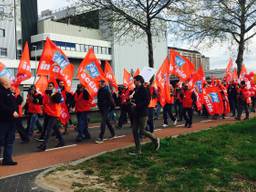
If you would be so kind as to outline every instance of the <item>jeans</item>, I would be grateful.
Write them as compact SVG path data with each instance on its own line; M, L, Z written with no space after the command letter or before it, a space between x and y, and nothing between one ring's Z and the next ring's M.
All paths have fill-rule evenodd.
M164 124L168 124L168 114L169 116L170 117L172 121L174 121L177 119L173 116L172 109L172 104L166 104L163 109L163 112Z
M152 134L154 131L154 108L149 108L148 110L148 114L147 127L147 131L151 132Z
M22 123L22 118L17 118L16 121L16 129L19 134L22 141L29 141L29 138L27 134L25 129L24 128L23 124Z
M110 122L109 115L110 110L103 110L105 111L100 111L102 119L101 121L100 132L99 137L102 141L103 140L105 132L106 126L108 126L108 128L111 134L111 136L115 136L115 132Z
M180 122L181 120L182 122L183 112L183 107L181 102L176 100L175 102L175 106L176 116Z
M118 127L121 128L122 128L123 124L125 124L127 121L127 114L128 114L131 124L132 127L133 120L132 115L131 108L130 106L125 104L126 105L121 105L120 108L120 115L118 123Z
M159 118L161 110L161 105L158 101L155 112L155 117L158 118Z
M88 130L88 114L85 110L84 112L78 112L77 114L78 126L78 130L77 128L78 133L77 138L90 138L90 134Z
M136 149L137 154L138 153L142 152L141 151L140 134L142 134L146 137L150 138L151 141L155 143L157 142L157 140L156 136L149 132L145 130L146 120L147 122L147 117L134 117L133 131L133 135Z
M193 110L192 108L183 108L183 116L185 120L185 123L188 125L192 125Z
M55 117L50 116L46 115L44 121L44 140L43 145L47 146L48 140L51 134L51 130L53 129L55 133L56 138L59 140L59 143L64 143L63 137L62 136L57 125L57 118Z
M28 132L28 136L30 137L33 136L33 132L36 125L37 127L39 130L40 131L42 131L42 126L39 120L39 118L38 114L32 114L30 120L29 128L27 132Z
M12 157L13 153L13 145L15 140L16 122L0 122L0 146L3 146L4 149L3 154L3 161L5 162L9 162L13 161Z

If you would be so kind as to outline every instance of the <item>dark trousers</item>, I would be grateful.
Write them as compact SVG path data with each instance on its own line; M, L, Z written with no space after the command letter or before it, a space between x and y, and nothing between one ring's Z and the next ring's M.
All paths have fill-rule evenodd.
M33 136L33 132L36 126L41 133L43 129L41 124L39 120L39 115L37 114L31 114L30 119L30 121L29 126L27 130L27 134L29 137Z
M229 98L230 108L233 116L237 115L236 114L237 108L237 102L236 98L229 97L231 98Z
M147 131L151 132L152 134L154 131L154 110L155 112L154 108L148 108L148 114L147 127Z
M169 116L170 117L172 121L174 121L177 119L173 116L172 109L172 104L166 104L163 109L163 112L164 124L168 124L168 114Z
M133 132L133 134L136 150L139 154L141 151L140 134L142 134L146 137L150 138L152 142L157 142L157 140L156 136L149 132L145 130L146 120L147 122L147 117L134 117Z
M193 110L192 108L183 108L183 116L185 120L186 125L192 125Z
M183 107L181 102L180 101L176 101L175 104L175 108L176 116L180 122L181 120L182 122L183 112Z
M13 161L12 157L13 153L13 145L15 140L16 122L1 122L0 125L0 147L3 146L3 161L5 162L9 162Z
M238 104L238 117L240 120L243 110L244 110L246 114L246 118L249 118L249 110L248 105L244 100L240 100Z
M51 130L55 130L54 131L56 137L59 141L59 143L64 143L64 141L62 135L59 130L58 126L57 125L57 118L55 117L50 116L46 115L44 119L44 138L43 136L44 140L43 145L47 146L48 140L51 134Z
M17 120L16 118L16 127L17 131L19 134L22 141L28 141L29 139L25 129L22 123L22 118L18 118Z
M130 120L131 124L131 127L133 122L131 108L129 105L121 105L120 108L120 115L118 123L118 127L122 128L123 124L125 124L125 123L127 120L127 113Z
M103 140L105 132L106 126L107 126L111 134L111 136L115 136L115 132L110 122L109 115L110 114L108 114L110 110L103 110L105 111L100 111L102 120L101 119L100 133L99 137L102 141Z
M78 125L77 132L78 130L78 135L77 137L82 139L83 138L90 138L90 134L88 130L88 112L84 111L86 112L78 112L77 115Z

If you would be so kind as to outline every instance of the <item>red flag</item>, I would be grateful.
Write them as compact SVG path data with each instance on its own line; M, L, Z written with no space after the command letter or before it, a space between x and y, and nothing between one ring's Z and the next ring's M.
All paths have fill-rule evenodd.
M65 125L63 126L67 125L68 121L69 123L70 116L67 106L65 103L66 102L63 102L59 105L61 106L61 110L59 119L62 125Z
M139 75L140 75L140 69L138 67L137 70L134 72L133 77L135 77Z
M38 80L35 84L35 86L37 90L39 93L43 94L47 88L48 84L48 80L47 76L40 76Z
M169 78L170 74L170 63L168 59L169 58L166 58L156 74L156 82L158 87L158 91L160 96L159 99L159 103L160 101L161 106L165 106L165 104L171 100L170 95L170 89L171 87Z
M219 91L219 88L218 88L214 86L210 86L212 87L208 87L203 90L204 102L207 110L210 115L214 115L216 114L221 115L223 112L223 105L222 98Z
M103 80L107 81L105 77L105 75L101 67L100 63L96 57L93 51L93 49L89 49L89 50L86 56L80 65L78 69L78 75L77 75L82 85L86 88L90 95L92 97L96 96L99 88L99 80Z
M230 58L226 69L226 73L224 77L224 79L228 82L230 82L232 79L232 71L231 71L233 66L233 62L231 58Z
M203 81L205 81L205 74L202 66L200 65L197 71L193 73L193 74L189 82L189 84L192 88L193 87L196 85L196 86L200 84L202 85ZM201 93L202 93L202 91L198 91Z
M240 80L242 80L245 76L247 74L247 70L244 64L243 63L239 77Z
M134 83L133 78L129 72L125 69L123 71L123 85L127 87L128 87L129 90L133 90L135 87Z
M114 73L110 64L108 61L105 61L105 70L104 70L107 81L108 79L109 85L110 85L116 90L114 91L118 91L118 86Z
M24 50L22 54L22 56L19 63L18 70L16 77L16 79L14 83L14 86L18 87L22 81L24 81L31 78L32 77L30 61L29 50L28 44L27 41L24 47Z
M191 76L193 73L195 68L193 63L191 62L185 57L181 55L177 52L173 50L171 50L170 53L170 63L173 67L173 74L178 77L179 77L181 81L185 81L191 78Z

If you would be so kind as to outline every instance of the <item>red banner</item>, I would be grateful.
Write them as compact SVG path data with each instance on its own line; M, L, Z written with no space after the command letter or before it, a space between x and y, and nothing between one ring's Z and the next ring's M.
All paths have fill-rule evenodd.
M156 82L158 87L159 97L159 101L162 107L164 107L166 103L170 101L171 99L170 91L171 87L170 82L169 76L170 78L170 64L168 60L168 58L166 58L160 68L156 74Z
M93 51L93 49L89 49L89 50L85 58L80 65L78 69L78 75L77 75L82 85L86 88L90 95L92 97L96 96L99 88L99 82L100 80L104 80L107 81L105 77L105 75L101 67L100 63L96 57Z
M69 123L70 116L67 106L65 103L66 102L63 102L59 105L61 105L61 110L59 119L62 125L65 125L63 126L67 125L68 121Z
M185 81L190 79L194 71L194 64L191 62L185 57L181 55L177 52L173 50L170 50L170 63L173 67L173 74L178 77L179 77L180 80L184 82Z
M18 68L18 71L16 75L16 79L14 83L14 86L18 87L21 83L22 82L26 80L31 78L32 77L30 61L29 50L28 44L27 41L24 47L24 50L22 54Z
M129 72L125 69L123 71L123 84L126 88L127 86L129 90L133 90L135 87L133 78Z
M232 79L232 72L233 62L231 58L230 58L226 69L226 73L224 77L224 79L228 82L230 82Z
M104 72L107 80L108 80L110 86L111 86L115 89L116 93L118 90L118 86L114 73L110 64L108 61L105 61L105 68Z
M37 90L39 93L43 94L47 88L48 84L48 80L47 76L40 76L38 80L35 84L35 86Z

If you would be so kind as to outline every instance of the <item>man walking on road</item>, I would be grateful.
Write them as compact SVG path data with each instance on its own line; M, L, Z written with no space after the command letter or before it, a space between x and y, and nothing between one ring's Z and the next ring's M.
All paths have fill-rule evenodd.
M133 116L134 120L133 127L133 135L136 148L136 152L134 153L130 153L130 155L136 155L141 154L141 152L140 133L147 137L151 139L151 140L155 145L155 151L159 150L160 146L160 139L158 138L153 134L145 130L147 119L147 112L148 106L150 102L150 95L149 90L147 90L144 86L144 80L142 76L139 75L134 78L134 82L136 87L133 96L132 100L133 100L132 104L134 108L134 112Z

